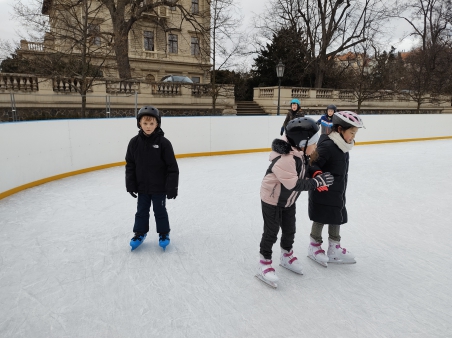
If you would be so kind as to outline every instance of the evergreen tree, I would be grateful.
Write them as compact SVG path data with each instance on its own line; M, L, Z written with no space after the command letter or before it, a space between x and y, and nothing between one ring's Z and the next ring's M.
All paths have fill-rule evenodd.
M311 76L309 66L305 60L305 56L302 51L301 44L301 35L296 31L289 28L283 28L274 34L271 42L267 43L265 47L260 49L258 56L254 59L254 63L252 71L253 81L257 86L275 86L278 82L276 71L276 65L281 60L285 65L285 72L280 85L289 86L310 86L311 82Z

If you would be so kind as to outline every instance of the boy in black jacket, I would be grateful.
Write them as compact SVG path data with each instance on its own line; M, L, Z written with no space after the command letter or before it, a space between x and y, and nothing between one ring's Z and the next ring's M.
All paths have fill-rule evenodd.
M178 192L178 184L179 170L172 146L170 141L164 137L164 133L161 128L161 119L158 109L151 106L142 107L137 116L138 135L132 138L129 143L125 159L126 189L134 198L138 197L137 204L137 211L135 215L135 221L133 230L135 234L130 243L133 252L145 239L149 230L150 207L152 203L159 240L159 244L164 250L170 241L169 236L170 229L166 205L166 199L176 199Z

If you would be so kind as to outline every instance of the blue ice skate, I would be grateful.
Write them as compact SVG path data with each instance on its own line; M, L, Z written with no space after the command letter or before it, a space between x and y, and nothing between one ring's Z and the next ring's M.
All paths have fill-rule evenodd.
M135 233L134 237L130 240L131 251L135 250L136 248L142 244L147 235L148 234L139 233Z
M166 248L170 243L170 241L169 234L160 234L159 237L159 246L163 248L164 252Z

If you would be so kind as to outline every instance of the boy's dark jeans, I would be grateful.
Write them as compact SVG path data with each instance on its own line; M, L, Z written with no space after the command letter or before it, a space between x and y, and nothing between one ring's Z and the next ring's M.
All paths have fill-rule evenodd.
M139 193L137 200L137 211L135 217L135 222L133 230L135 232L145 233L149 232L149 226L150 208L152 203L153 208L157 231L159 233L169 233L170 229L168 215L166 208L166 194L143 194Z
M274 206L261 201L262 205L262 211L264 222L264 230L260 245L260 253L267 259L272 259L272 245L276 242L279 229L281 226L282 233L280 246L285 250L290 251L293 245L296 229L296 217L295 219L296 209L295 203L291 206L287 208Z

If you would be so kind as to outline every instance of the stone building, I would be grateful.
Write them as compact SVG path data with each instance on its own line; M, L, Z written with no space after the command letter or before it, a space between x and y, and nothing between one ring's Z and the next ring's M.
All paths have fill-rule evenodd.
M210 24L210 12L208 0L173 0L175 5L171 6L161 5L145 11L133 25L128 35L128 55L132 78L139 81L159 81L167 75L181 75L189 78L196 83L210 83L209 71L211 67L209 60L210 46L209 39L206 35ZM40 43L22 40L19 54L26 55L33 57L42 53L63 52L69 55L80 53L81 45L77 46L66 37L70 34L76 35L78 39L83 39L83 25L88 24L84 27L90 39L87 47L91 50L90 58L99 53L104 53L103 58L99 58L99 62L103 62L103 76L110 78L119 78L118 68L116 63L112 37L113 29L112 20L108 9L97 0L88 0L79 2L78 8L70 7L74 0L43 0L42 13L49 17L49 30L45 34L44 42ZM126 19L130 10L140 10L144 5L157 3L157 0L135 1L139 6L126 5ZM165 3L171 4L171 1L158 1ZM88 13L86 23L84 13ZM88 7L82 8L84 2Z

